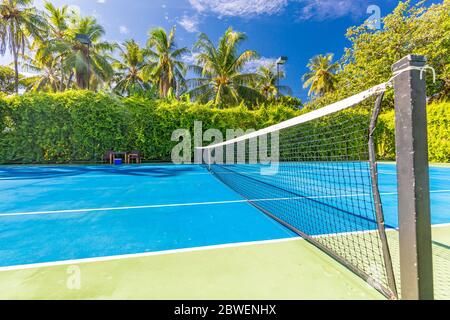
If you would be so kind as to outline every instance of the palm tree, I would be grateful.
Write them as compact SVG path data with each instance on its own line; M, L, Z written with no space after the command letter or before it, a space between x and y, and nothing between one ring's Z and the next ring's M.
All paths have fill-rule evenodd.
M33 0L3 0L0 4L0 52L3 56L8 47L14 59L15 83L15 90L18 94L19 86L19 71L18 67L19 53L24 54L25 50L29 43L28 41L29 37L36 38L40 38L46 29L46 22L33 6Z
M108 54L113 52L116 47L116 45L100 40L105 33L104 28L98 23L94 17L74 17L74 26L70 29L71 43L71 49L63 60L66 67L74 70L77 84L79 88L84 89L89 88L89 82L98 83L107 81L113 76L114 72L110 62L111 58ZM89 46L76 39L77 34L87 35L91 43Z
M120 47L120 54L121 61L114 61L113 66L117 71L115 78L116 78L114 91L121 95L129 95L135 93L141 93L151 89L148 82L143 79L142 70L145 65L146 52L140 48L138 44L133 40L128 40L123 43L122 47Z
M150 30L147 45L146 53L148 57L147 65L143 68L144 80L151 80L156 83L159 89L160 96L164 98L168 95L170 89L178 91L183 86L185 81L184 77L187 69L186 65L182 60L183 55L187 54L190 51L185 47L181 48L177 48L175 41L175 37L176 27L173 27L168 35L163 28L157 28Z
M50 33L49 38L52 39L64 39L69 28L69 22L71 17L68 5L64 5L59 8L55 7L52 3L46 1L44 5L45 11L45 15L49 28Z
M66 74L62 60L62 56L57 49L59 44L69 41L68 32L70 25L71 14L67 5L57 8L51 2L45 2L44 7L45 9L44 14L48 27L48 35L43 39L35 39L32 48L36 50L33 67L29 66L32 70L34 67L38 69L43 68L48 70L49 66L52 71L57 68L59 69L59 79L60 83L56 86L58 91L62 91L66 89ZM31 77L33 78L26 81L30 81L33 79L39 79L39 77Z
M13 94L15 91L15 74L14 70L7 66L1 66L0 64L0 92L7 94Z
M21 85L25 87L26 91L48 91L53 92L62 91L61 84L61 75L60 70L58 67L57 61L50 56L47 58L41 59L36 56L34 58L26 56L22 56L24 61L21 66L24 71L31 71L33 75L25 77L20 80Z
M286 76L284 71L278 71L275 63L265 66L260 66L258 70L258 74L262 77L261 78L256 85L256 89L257 87L261 93L266 99L275 98L279 96L283 92L289 95L292 95L292 90L289 86L285 86L279 85L279 80L285 78Z
M74 76L79 89L96 88L101 84L111 79L114 73L113 69L110 63L112 60L111 54L117 46L100 40L105 32L102 26L98 24L95 18L91 17L83 17L73 14L71 17L71 25L67 30L65 36L52 42L49 46L49 51L54 53L61 61L62 68L68 75L66 88L72 87ZM80 34L85 35L89 39L90 45L81 42L76 36Z
M199 78L190 79L189 84L194 88L189 91L190 96L204 102L209 101L213 101L216 106L236 105L245 99L249 100L261 98L261 94L256 89L252 88L252 83L257 83L261 77L255 73L243 73L247 62L257 57L257 53L251 50L247 50L238 54L238 47L246 38L243 33L235 31L230 27L220 39L217 48L212 42L206 34L201 34L194 48L200 52L197 55L197 61L200 67L191 69L201 77Z
M304 85L304 89L310 87L309 95L313 95L321 96L327 93L335 90L336 78L336 73L340 67L338 63L332 63L334 55L332 54L328 54L324 55L318 55L309 60L307 67L311 70L303 76Z

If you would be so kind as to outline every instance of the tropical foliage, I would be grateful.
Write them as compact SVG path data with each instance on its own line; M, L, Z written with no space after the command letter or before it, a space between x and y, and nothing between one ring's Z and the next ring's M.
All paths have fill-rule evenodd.
M203 102L209 101L213 101L216 106L232 106L237 105L243 101L256 101L262 97L258 90L252 87L252 83L258 82L261 78L260 74L245 72L246 63L257 57L257 53L252 50L246 50L239 53L239 46L246 38L244 34L229 28L220 39L217 46L210 40L206 34L202 33L193 48L199 52L196 56L198 67L192 69L200 77L189 80L190 85L194 88L189 91L189 95Z
M292 89L288 86L280 85L280 81L286 77L284 70L278 70L276 65L277 64L273 63L267 66L264 65L259 67L258 73L260 77L257 82L255 87L259 89L261 94L267 99L272 99L278 97L283 94L292 95Z
M19 84L25 91L56 92L77 89L98 91L103 90L122 96L136 95L174 99L180 98L213 103L210 105L224 108L244 104L252 107L260 103L278 98L285 94L291 94L290 88L278 85L280 80L285 77L283 72L278 73L272 68L262 68L257 72L248 72L246 64L258 56L254 50L239 50L246 37L243 33L228 29L215 46L206 34L202 34L194 46L194 54L186 47L179 48L176 43L176 27L168 31L158 27L149 31L147 43L143 48L132 38L120 44L104 41L105 30L94 17L84 16L65 5L57 7L50 2L44 3L44 11L40 12L32 7L33 0L1 0L1 16L0 35L2 54L8 47L14 57L15 77L15 92L18 92ZM194 64L186 63L188 55L196 57ZM19 68L27 74L24 78L19 75ZM187 80L187 74L196 76Z
M254 111L242 106L224 109L213 108L208 104L174 100L148 98L135 96L123 98L101 92L71 90L57 93L30 93L8 97L0 97L0 163L61 163L101 161L105 150L140 150L146 160L170 161L171 149L179 142L171 141L172 132L180 128L187 128L193 131L194 121L202 121L203 129L217 128L223 130L224 135L229 128L253 128L257 129L283 121L298 115L300 111L281 105L271 104Z
M312 58L309 62L307 66L311 71L303 76L304 88L310 88L309 95L313 95L322 96L327 93L333 92L336 88L336 81L337 83L336 74L339 69L339 63L333 63L334 54L328 54L324 55L318 55Z
M176 29L174 26L168 34L163 28L156 28L150 31L146 51L149 58L147 64L143 69L144 74L146 79L150 80L158 86L160 95L163 99L167 97L171 89L180 92L185 86L185 82L186 64L180 59L190 51L185 47L181 48L177 48L175 40L175 35Z
M94 17L84 16L66 6L55 7L50 1L45 3L43 13L34 8L32 0L0 0L0 53L10 52L13 58L12 69L14 74L12 92L10 69L2 69L3 93L18 92L20 86L26 91L57 92L78 89L89 89L93 91L104 91L127 97L135 95L206 102L213 107L226 108L242 104L251 108L260 107L275 100L297 105L297 101L291 97L292 89L282 85L286 73L277 71L276 65L266 65L254 70L248 64L259 57L256 51L244 48L246 35L229 27L216 43L205 34L201 34L191 51L185 47L177 47L177 36L175 27L167 31L161 28L155 28L149 31L147 43L142 48L133 38L119 45L104 40L105 30ZM315 109L390 79L392 64L408 53L426 55L429 64L435 68L437 75L436 84L428 77L429 97L436 100L450 97L450 0L435 4L430 1L413 2L409 0L398 4L397 8L383 19L382 28L376 31L364 24L350 28L346 35L350 43L343 56L334 60L333 53L312 57L308 65L309 71L303 77L304 87L309 88L310 100L306 107ZM19 75L20 69L26 75ZM393 97L388 93L388 101Z
M46 30L46 25L45 21L33 7L33 0L1 0L0 5L0 53L3 55L8 48L13 57L15 74L15 90L18 94L19 84L19 54L24 53L29 44L29 38L41 38Z
M282 104L270 104L256 110L250 110L243 106L224 109L212 108L207 104L173 100L152 99L136 96L124 98L118 98L105 93L96 93L89 91L68 91L60 93L29 93L24 96L0 97L0 163L60 163L100 161L105 151L110 149L121 150L141 150L146 160L169 161L172 149L178 142L171 141L172 131L181 128L189 128L193 134L194 121L202 121L204 130L215 128L222 130L224 134L228 128L249 128L260 129L294 117L302 113ZM428 108L430 159L435 162L450 162L450 122L449 103L431 103ZM390 111L381 115L376 135L378 158L385 160L395 160L395 137L394 112ZM354 113L346 113L342 115L352 117L359 115ZM326 120L322 125L327 125Z
M176 30L152 29L145 47L130 39L120 45L103 40L105 31L95 18L82 16L67 6L56 7L50 3L45 3L44 12L38 12L32 5L32 0L0 0L0 53L11 52L13 63L0 69L0 162L66 162L99 160L106 149L141 150L147 160L167 160L173 145L169 136L177 128L191 128L195 120L203 121L205 128L262 128L334 102L387 80L392 76L391 65L408 53L425 55L436 71L437 80L434 84L430 75L427 79L431 102L428 108L430 138L430 157L431 161L450 162L449 127L450 63L450 0L428 6L428 1L420 1L412 6L411 1L400 2L395 10L383 19L383 27L379 30L369 29L366 24L348 29L347 35L350 45L340 59L334 59L332 54L314 56L308 65L309 71L303 78L305 87L309 88L311 96L309 103L303 106L299 99L291 97L291 89L282 85L286 73L277 71L275 65L268 65L251 72L248 64L259 56L256 52L245 48L245 35L229 28L216 44L205 34L201 34L192 51L187 48L178 48L176 44ZM386 107L380 117L376 136L379 159L392 160L395 156L394 125L394 112ZM4 95L18 92L19 87L29 92L23 95ZM388 103L393 97L389 91L386 96ZM19 74L19 66L24 74Z
M11 68L3 66L0 66L0 91L7 94L11 94L15 92L15 72Z
M144 80L143 71L145 65L146 52L133 40L129 40L124 42L122 46L120 46L120 60L113 61L113 66L116 71L115 77L116 81L115 82L114 91L120 95L124 96L137 95L141 95L151 90L151 86L150 83Z
M110 63L112 59L110 55L117 46L101 40L105 32L102 26L98 24L94 17L82 17L76 12L69 10L67 6L56 8L50 3L46 3L44 16L47 24L48 35L44 38L35 39L31 47L35 52L35 56L31 59L23 59L33 62L24 66L25 69L34 69L35 73L46 73L52 77L47 77L47 81L42 82L43 77L32 77L27 80L26 87L31 90L36 89L43 91L62 91L75 88L84 89L98 89L113 77L113 69Z
M408 54L417 54L427 56L428 64L436 70L437 81L433 84L433 77L429 74L427 78L428 96L434 100L444 100L450 98L450 0L445 0L441 3L428 5L430 1L419 1L413 5L411 1L400 2L395 10L390 14L383 18L382 28L378 30L369 29L366 24L350 28L347 32L347 37L352 45L345 50L345 54L339 59L342 69L336 76L335 90L315 99L308 104L309 108L314 109L364 90L380 83L384 82L392 76L391 65ZM392 106L392 93L387 94L388 101Z
M55 92L59 90L61 85L60 75L60 71L58 68L57 61L54 59L43 58L39 59L36 55L33 59L33 57L23 55L22 70L32 73L33 75L28 76L23 78L20 82L23 87L28 91L48 91Z

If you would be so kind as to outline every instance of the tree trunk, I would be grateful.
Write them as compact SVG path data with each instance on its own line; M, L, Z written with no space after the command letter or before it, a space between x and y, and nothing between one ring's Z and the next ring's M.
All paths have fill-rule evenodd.
M13 56L14 62L15 80L15 91L17 95L19 92L19 79L18 60L18 53L17 46L15 42L15 39L12 39L11 41Z
M61 77L60 82L59 86L61 87L59 89L62 93L64 90L64 81L65 83L64 70L62 65L62 63L60 67Z
M86 77L85 74L76 72L76 81L79 88L83 90L87 89Z
M168 92L171 86L170 87L170 83L168 79L164 78L161 83L161 88L162 98L166 98L168 96Z
M73 77L73 72L71 72L68 79L67 86L66 88L69 90L71 86Z

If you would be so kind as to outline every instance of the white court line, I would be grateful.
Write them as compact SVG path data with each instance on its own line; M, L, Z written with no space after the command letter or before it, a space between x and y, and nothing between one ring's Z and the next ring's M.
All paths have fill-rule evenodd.
M430 174L430 179L434 181L450 181L450 179L446 178L434 177L434 175L432 178ZM394 173L380 170L379 173L379 174L386 175L392 175L397 176L397 173Z
M120 255L91 258L68 260L22 265L4 267L0 267L0 272L25 270L58 266L84 264L97 262L118 261L128 259L145 257L171 255L182 253L196 252L217 250L219 249L236 248L246 246L252 246L290 242L304 240L302 237L294 237L290 238L286 238L274 240L268 240L227 244L180 249L167 250L152 252ZM367 230L369 231L348 232L339 234L333 234L313 236L313 238L318 239L325 237L338 236L354 234L364 234L378 231ZM450 223L447 224L433 225L434 228L450 226ZM396 229L387 229L391 231Z
M450 190L438 190L434 191L430 191L430 193L445 193L450 192Z
M286 238L274 240L268 240L227 244L180 249L177 249L143 253L109 256L93 258L78 259L72 260L66 260L51 262L33 264L4 267L0 267L0 272L21 270L68 265L87 264L85 263L101 262L123 260L128 259L145 257L169 255L181 253L208 251L219 249L236 248L246 246L251 246L280 243L297 241L304 239L300 237L293 237L291 238Z
M430 191L431 194L440 193L450 193L450 190L433 190L435 191ZM382 193L379 195L385 196L394 195L398 195L398 192L392 192L390 193Z
M56 176L46 177L41 180L62 178L69 179L81 179L104 178L121 178L125 177L134 178L157 178L160 176L164 176L164 174L158 175L135 175L116 173L111 174L95 175L86 175L82 174L78 175L66 175L64 174ZM261 171L238 171L230 172L217 172L223 175L225 174L229 175L238 174L251 174L260 175ZM211 175L211 172L198 172L194 173L183 173L182 176L192 176ZM16 181L35 180L31 178L25 178L15 179L11 177L2 177L0 180L11 180ZM315 173L318 171L310 170L302 170L301 173ZM343 171L347 171L345 168L341 169L333 168L329 169L335 171L339 170ZM367 172L364 170L350 170L353 172ZM281 176L283 175L281 170Z
M86 175L82 174L78 175L63 174L44 178L41 180L50 179L63 178L78 179L82 179L103 178L121 178L125 177L136 178L158 178L161 176L165 176L164 174L146 175L132 175L124 173L110 173L112 174L94 175ZM197 173L183 173L183 176L189 175L193 176L198 175L211 175L210 171L203 173L199 172ZM27 180L36 180L31 178L21 178L17 179L4 177L6 178L0 178L0 180L12 180L16 181Z
M285 201L289 200L312 199L341 198L349 197L353 197L370 196L370 194L350 194L348 195L326 196L304 197L294 197L278 198L256 199L248 200L244 199L240 200L235 200L211 202L186 203L170 204L147 205L143 206L114 207L108 208L77 209L69 210L43 211L32 212L6 213L1 213L0 217L22 216L31 215L46 215L51 214L74 213L82 213L95 212L110 211L133 210L144 209L163 208L180 207L203 206L244 203L253 202Z
M0 214L0 217L20 216L31 215L61 214L64 213L82 213L95 212L110 211L133 210L142 209L161 208L180 207L201 206L214 205L227 204L242 203L249 202L246 200L237 200L233 201L228 201L208 202L190 203L168 204L157 205L135 206L122 207L100 208L80 209L66 210L44 211L31 212L11 213L4 213Z
M442 224L436 224L431 227L436 228L450 227L450 223L444 223Z
M220 201L214 202L181 203L175 204L163 204L139 206L116 207L106 208L98 208L78 209L66 210L44 211L28 212L6 213L0 213L0 217L24 216L37 215L45 215L69 213L87 213L92 212L115 211L149 209L163 208L184 207L203 206L207 206L229 204L233 204L253 202L285 201L291 200L310 199L314 200L319 199L347 198L356 197L364 197L372 195L370 194L362 194L353 194L330 196L291 197L281 198L254 199L250 201L245 199L239 200ZM450 192L450 190L438 190L432 191L429 193L445 193ZM397 192L391 193L381 193L382 196L397 195Z

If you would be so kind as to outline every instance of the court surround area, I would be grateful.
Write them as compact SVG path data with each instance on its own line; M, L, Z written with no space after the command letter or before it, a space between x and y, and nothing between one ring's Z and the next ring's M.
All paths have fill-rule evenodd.
M202 166L141 165L133 166L0 166L0 282L3 289L0 294L3 299L282 299L381 299L385 298L363 280L333 259L251 205L237 193L223 184ZM450 258L450 167L432 166L430 170L436 298L449 298ZM396 264L397 195L395 164L379 164L379 184L387 225L393 228L388 234Z

